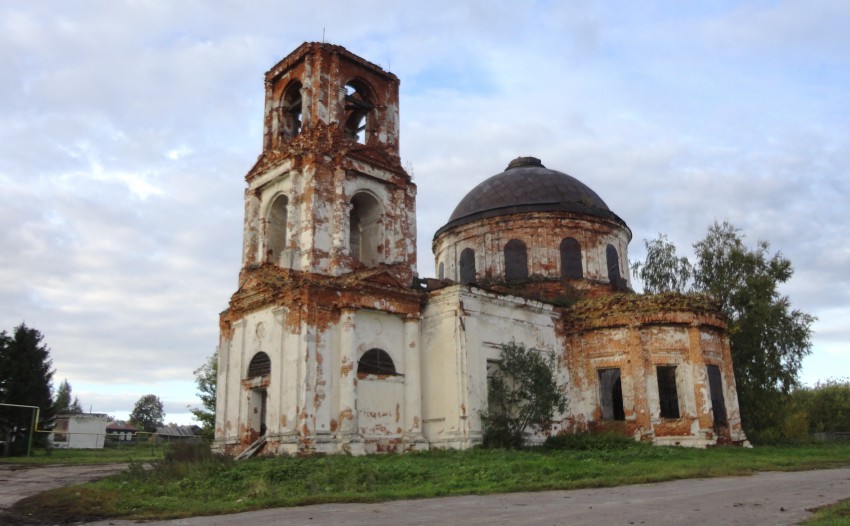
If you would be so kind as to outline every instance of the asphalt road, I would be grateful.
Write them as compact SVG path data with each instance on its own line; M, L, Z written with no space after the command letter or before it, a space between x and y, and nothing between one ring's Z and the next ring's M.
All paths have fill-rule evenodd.
M756 524L787 525L796 524L810 516L808 509L850 498L850 467L841 469L793 472L763 472L751 476L685 480L610 488L411 500L371 504L333 504L273 509L230 515L144 523L149 526L162 525L176 526L313 525L317 526L458 524L471 525L642 525L751 525ZM22 476L28 481L47 474L55 481L66 480L54 470L60 467L38 468L31 473L9 472L0 464L0 506L7 506L12 493L20 495L16 479ZM107 520L87 524L94 526L126 526L139 524L135 521ZM74 477L95 475L90 472L71 476L72 482L78 481Z

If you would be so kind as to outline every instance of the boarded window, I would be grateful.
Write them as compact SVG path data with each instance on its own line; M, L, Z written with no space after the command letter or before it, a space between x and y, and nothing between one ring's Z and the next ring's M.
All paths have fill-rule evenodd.
M600 389L600 403L603 420L625 420L620 372L620 368L598 369L598 374Z
M527 257L526 245L521 241L516 239L512 239L504 246L505 274L506 281L521 281L528 278Z
M659 395L660 411L660 417L674 419L680 417L676 380L676 366L659 366L657 369L657 379Z
M707 368L714 423L714 429L717 430L720 426L727 427L727 416L722 384L721 373L719 366L713 365L708 365Z
M580 246L577 240L573 238L564 238L560 245L561 277L567 279L581 279L583 275L581 252Z
M470 248L466 248L461 252L459 264L460 270L460 283L467 284L475 282L475 276L476 272L475 265L475 251Z
M380 349L374 348L365 352L361 357L358 363L358 374L393 375L397 374L393 361L387 352Z
M606 254L609 282L616 287L620 287L621 281L619 262L619 258L617 250L613 245L609 244L606 249Z
M269 356L263 352L257 352L252 359L249 365L247 373L247 378L251 378L268 375L270 374L271 365Z

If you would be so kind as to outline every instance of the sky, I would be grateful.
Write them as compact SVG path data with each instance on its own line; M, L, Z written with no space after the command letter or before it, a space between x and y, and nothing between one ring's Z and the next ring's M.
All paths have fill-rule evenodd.
M435 275L430 240L466 192L520 156L538 156L546 167L569 173L592 188L633 230L629 259L643 260L643 241L664 233L687 256L714 221L731 221L751 246L763 239L793 262L794 275L782 288L794 307L815 315L812 354L804 360L801 382L850 377L850 57L850 3L840 0L726 2L632 1L331 1L5 0L0 7L0 329L10 331L22 322L41 331L52 353L56 385L66 378L85 409L125 418L142 395L157 394L165 404L166 422L191 423L188 406L199 406L193 373L217 348L219 315L236 289L241 256L244 177L261 151L264 72L306 40L336 43L400 77L401 162L417 183L418 270L421 276Z

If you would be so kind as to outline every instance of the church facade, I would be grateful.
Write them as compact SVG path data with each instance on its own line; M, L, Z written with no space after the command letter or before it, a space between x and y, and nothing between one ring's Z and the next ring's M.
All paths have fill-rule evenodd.
M545 434L613 431L656 443L704 447L719 443L744 443L725 320L716 305L699 297L672 295L643 296L632 293L628 276L629 228L594 191L570 175L547 168L535 157L519 157L467 194L432 241L438 277L420 280L416 270L416 188L399 157L399 78L336 45L306 42L266 73L263 153L246 176L244 238L239 286L221 316L215 440L215 449L231 454L257 449L261 454L362 453L472 447L482 441L481 413L487 410L488 365L498 361L502 345L512 342L557 354L559 383L566 386L569 404Z

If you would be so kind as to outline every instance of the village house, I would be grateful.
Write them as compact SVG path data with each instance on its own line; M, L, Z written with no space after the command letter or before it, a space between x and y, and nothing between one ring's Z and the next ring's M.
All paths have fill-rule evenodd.
M628 270L629 227L591 187L533 157L517 157L499 175L469 174L483 181L461 199L446 223L434 235L432 244L437 278L420 279L416 267L416 187L399 158L399 78L337 45L306 42L266 73L262 154L246 176L244 238L238 289L221 315L215 439L215 449L232 454L258 450L260 454L353 453L472 447L482 441L481 414L488 406L488 367L500 359L501 345L512 342L557 354L559 383L566 385L569 405L545 434L612 431L655 443L703 447L719 443L744 443L725 320L718 306L702 298L677 295L642 296L632 292Z
M107 414L91 413L60 414L55 418L53 431L50 436L51 446L58 449L99 449L104 447L108 418Z

